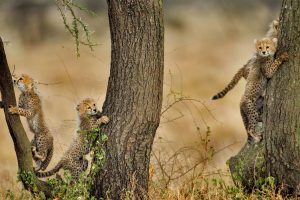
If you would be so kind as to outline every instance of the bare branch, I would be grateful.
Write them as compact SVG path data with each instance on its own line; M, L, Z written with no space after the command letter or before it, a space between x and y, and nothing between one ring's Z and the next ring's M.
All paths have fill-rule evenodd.
M49 86L50 85L57 85L62 83L61 80L60 82L48 83L38 82L38 84L43 85Z
M190 172L196 168L202 163L208 160L209 158L207 157L199 161L193 166L187 170L182 174L178 175L180 176L174 177L170 180L175 180L182 177ZM215 155L232 146L236 145L238 143L234 142L236 143L232 143L228 145L227 145L220 149L215 152L214 155Z

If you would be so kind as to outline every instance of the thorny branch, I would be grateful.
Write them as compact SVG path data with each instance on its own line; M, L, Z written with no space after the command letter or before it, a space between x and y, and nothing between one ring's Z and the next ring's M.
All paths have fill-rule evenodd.
M93 51L93 47L99 45L94 43L91 40L91 33L87 26L75 13L75 9L79 9L81 11L85 12L94 16L96 16L96 14L81 5L78 4L71 0L54 0L58 9L63 20L64 25L67 30L71 35L74 38L76 46L76 50L77 56L80 56L79 51L79 45L81 44L87 46ZM80 39L80 35L81 29L80 31L81 28L85 36L85 41L84 41ZM67 14L71 15L71 23L68 22Z

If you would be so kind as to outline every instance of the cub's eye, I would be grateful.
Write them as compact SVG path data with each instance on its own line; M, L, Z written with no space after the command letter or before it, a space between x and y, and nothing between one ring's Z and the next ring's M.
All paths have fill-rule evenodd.
M269 49L269 46L267 46L266 49Z
M24 79L21 77L22 78L18 79L22 81Z
M91 109L91 107L88 107L88 109Z
M262 48L263 47L259 47L260 51Z
M93 104L93 106L96 106L96 104Z

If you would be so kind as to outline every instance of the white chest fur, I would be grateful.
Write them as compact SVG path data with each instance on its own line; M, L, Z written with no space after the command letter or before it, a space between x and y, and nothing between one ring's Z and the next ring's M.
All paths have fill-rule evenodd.
M39 124L40 118L38 114L34 115L30 120L29 118L28 123L29 125L31 130L35 133L36 133L40 132L39 128Z

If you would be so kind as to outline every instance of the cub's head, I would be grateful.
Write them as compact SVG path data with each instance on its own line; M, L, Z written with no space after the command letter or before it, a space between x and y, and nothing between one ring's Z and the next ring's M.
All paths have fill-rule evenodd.
M275 19L277 20L273 20L271 25L269 26L272 27L273 27L274 31L278 33L279 29L279 19Z
M38 82L34 80L34 79L29 76L25 74L23 74L19 76L15 75L13 75L13 79L14 85L18 86L16 87L18 88L23 92L29 91L33 91L37 83Z
M279 19L275 19L277 20L274 20L270 23L268 33L271 38L275 37L278 38L279 28Z
M77 111L79 116L92 116L97 114L98 113L98 109L97 109L95 100L90 98L86 98L88 99L85 99L78 104L76 108Z
M277 38L270 39L268 38L264 38L260 40L256 40L256 38L254 41L256 49L256 53L260 56L265 57L269 56L273 56L275 54L277 46Z

